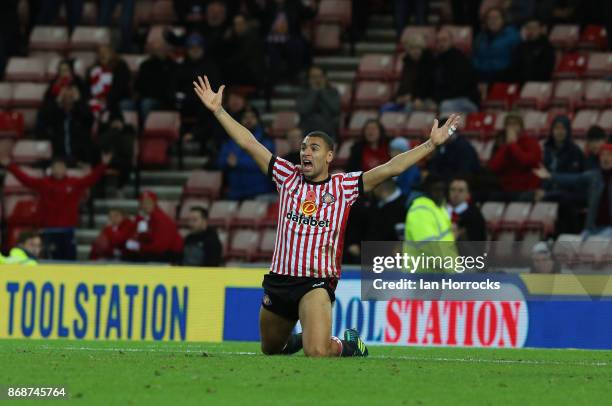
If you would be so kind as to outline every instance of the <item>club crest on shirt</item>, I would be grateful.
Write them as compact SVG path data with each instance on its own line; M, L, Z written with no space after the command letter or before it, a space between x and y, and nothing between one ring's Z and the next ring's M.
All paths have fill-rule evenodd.
M300 208L302 213L306 216L311 216L316 212L318 208L316 200L316 195L314 191L311 191L307 192L305 200L301 203L301 207Z
M325 192L322 197L321 199L322 203L326 204L330 204L334 203L336 199L333 195L328 192Z

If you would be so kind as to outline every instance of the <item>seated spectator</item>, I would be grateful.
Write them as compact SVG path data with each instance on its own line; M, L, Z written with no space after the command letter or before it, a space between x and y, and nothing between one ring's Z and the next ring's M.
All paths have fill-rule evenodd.
M542 157L542 152L537 139L525 134L522 117L515 114L509 113L504 120L504 128L497 138L492 157L489 162L488 167L498 176L503 193L496 197L505 200L532 200L534 191L540 186L540 179L533 174L533 170L539 167Z
M414 165L395 178L395 182L403 195L407 197L411 195L412 189L420 184L421 180L421 171L417 165ZM409 142L405 138L397 137L390 142L389 147L390 159L404 152L407 152L410 148Z
M109 114L108 119L99 127L99 146L102 151L113 153L113 158L109 166L118 172L117 189L120 195L123 194L123 188L128 184L133 167L134 155L134 147L136 139L136 131L130 124L126 124L122 112L114 111Z
M33 266L38 265L38 260L41 254L43 245L40 234L36 231L24 231L19 234L16 246L11 249L8 257L3 257L0 253L0 264Z
M222 261L223 248L215 228L208 225L208 212L205 208L199 207L192 207L188 217L190 232L185 239L182 264L186 266L220 266Z
M233 17L233 26L225 33L225 47L233 51L225 57L223 71L226 78L227 82L237 85L242 85L255 86L259 89L263 89L266 82L266 77L264 45L257 31L242 13Z
M89 87L89 92L91 97L89 104L92 112L96 113L108 110L128 109L131 103L131 74L127 63L119 57L113 48L109 45L102 45L98 48L97 59L89 70L87 75Z
M93 152L91 146L91 134L94 118L76 85L70 85L62 88L54 101L45 104L39 112L38 118L40 131L39 137L51 141L54 154L65 157L69 165L80 164L90 164L93 159Z
M545 274L560 273L560 266L558 262L554 260L553 255L547 243L542 241L535 244L532 249L531 258L532 264L530 270L531 273L538 273Z
M432 75L433 69L433 56L430 50L426 48L426 43L424 39L421 35L415 35L405 39L403 44L406 50L403 60L403 65L400 77L400 82L392 103L388 103L382 107L381 111L397 111L402 110L408 112L414 110L428 109L434 107L430 99L433 79Z
M448 181L454 177L459 176L472 178L480 172L481 168L479 156L474 147L458 130L447 142L436 149L429 160L427 166L428 170L432 173ZM441 120L441 125L445 124L445 120ZM459 156L463 157L460 160L455 158Z
M130 234L130 238L125 242L124 259L128 261L141 262L175 262L179 260L183 249L183 240L178 231L175 221L157 206L157 196L154 192L148 191L144 191L140 197L140 212L135 219Z
M57 67L57 72L54 78L50 81L45 94L44 104L56 102L57 98L64 88L75 86L77 87L81 94L86 94L86 88L83 81L74 70L73 61L66 59L60 61Z
M511 76L509 70L511 63L513 53L516 47L520 42L520 36L518 31L514 27L505 25L505 20L503 12L500 8L494 7L488 10L485 16L485 29L475 38L473 62L479 78L488 82L501 81L505 81L509 80Z
M407 196L403 194L392 179L388 179L373 189L373 194L376 200L372 208L368 214L368 226L367 239L371 241L399 241L404 232L403 228L407 210Z
M230 199L240 200L252 198L258 195L270 193L274 192L274 187L270 179L259 170L254 159L247 154L234 140L227 140L221 148L218 160L218 167L224 171L225 180L228 186L226 197ZM260 123L258 113L253 107L244 112L240 121L243 126L252 132L255 138L274 154L275 149L272 140L266 135L263 127Z
M301 146L303 139L303 134L302 130L298 128L295 128L288 131L286 135L287 140L289 145L289 152L285 156L281 157L292 163L297 165L301 164L301 160L300 156Z
M134 86L139 107L138 109L141 122L145 120L150 111L175 108L175 96L177 68L177 63L170 57L168 46L162 39L153 42L150 55L140 66Z
M566 116L556 116L551 125L551 133L544 144L544 165L550 172L561 173L575 173L582 172L584 168L584 155L576 143L572 139L570 119Z
M224 36L228 29L230 24L228 17L227 2L220 0L210 0L206 6L206 10L203 23L196 25L195 29L201 33L206 40L207 53L218 60L220 65L224 65L220 59L226 57L226 51L224 48Z
M524 33L524 40L516 47L513 58L511 72L514 79L520 83L524 83L528 81L550 81L555 63L555 51L546 34L546 29L537 18L532 18L525 23L523 27Z
M300 116L300 127L304 133L308 133L312 131L321 131L325 132L336 140L341 108L341 102L339 92L332 86L328 82L325 71L321 68L317 66L312 66L309 70L308 78L309 82L307 87L300 92L296 100L296 109Z
M347 166L347 171L367 171L377 166L387 162L390 158L388 147L388 142L386 132L379 120L375 119L370 119L364 125L362 129L361 139L352 146Z
M103 154L102 163L92 170L88 175L79 178L68 176L67 171L66 161L60 158L54 158L50 168L51 175L40 178L28 175L7 157L2 157L0 163L25 186L38 193L38 215L39 225L44 228L43 235L47 247L55 246L55 251L50 254L50 259L63 259L72 260L76 259L76 249L74 239L74 230L79 222L79 205L87 190L98 182L104 174L108 164L112 158L112 154Z
M124 211L118 208L110 208L108 215L108 224L102 230L97 238L92 244L90 255L91 260L105 259L108 260L116 260L121 258L125 245L133 230L134 226L130 218L126 215Z
M450 30L444 28L438 31L436 38L436 52L433 69L432 98L439 106L440 114L445 115L458 112L468 113L478 111L479 97L477 76L471 63L467 56L453 45L453 38Z
M586 135L585 156L585 170L598 169L599 167L599 155L602 144L603 146L606 142L607 136L605 132L601 127L597 126L591 126L588 130Z
M487 241L486 228L486 222L479 208L471 202L471 195L468 181L464 178L456 177L450 182L449 191L449 199L448 210L450 214L451 220L455 228L455 237L456 241Z

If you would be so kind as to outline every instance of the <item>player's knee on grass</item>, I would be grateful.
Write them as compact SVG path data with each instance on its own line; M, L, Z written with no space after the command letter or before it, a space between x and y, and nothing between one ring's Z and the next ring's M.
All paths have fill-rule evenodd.
M303 350L305 355L308 357L324 357L335 356L336 354L332 345L333 345L329 338L323 342L318 342L308 343L304 342Z
M283 349L284 345L285 344L279 345L277 344L279 343L269 343L262 341L261 344L261 350L264 355L276 355L281 353Z

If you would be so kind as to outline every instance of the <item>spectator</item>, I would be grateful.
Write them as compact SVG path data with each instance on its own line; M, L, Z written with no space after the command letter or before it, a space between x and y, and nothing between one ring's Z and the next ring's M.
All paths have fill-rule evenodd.
M544 165L550 172L559 173L577 173L584 171L584 156L577 144L573 141L571 131L571 122L567 116L556 116L551 125L551 133L544 144Z
M606 143L607 136L605 132L601 127L597 126L591 126L588 130L586 135L585 158L585 170L598 169L599 167L599 153L602 145Z
M187 32L191 33L201 26L204 21L206 13L206 6L207 0L173 0L174 9L177 16L178 22L179 25L186 28Z
M419 186L421 179L421 171L417 165L414 165L395 178L395 182L403 195L407 197L411 195L413 188ZM409 150L410 148L409 142L405 138L397 137L390 142L389 147L390 159L400 154Z
M412 14L414 14L414 21L415 25L423 25L427 24L428 0L393 0L393 7L394 21L398 38L401 38L402 33L406 25L408 25L409 19Z
M227 7L226 2L219 0L211 0L207 3L204 23L199 26L201 33L206 40L207 50L208 54L219 60L220 58L225 56L224 43L224 36L229 26Z
M316 130L325 132L335 139L337 135L341 106L340 96L337 90L329 84L324 70L317 66L312 66L309 70L308 78L309 80L308 88L302 90L299 94L296 100L296 108L300 115L300 126L304 133L308 133Z
M84 0L43 0L40 5L40 7L37 21L37 25L45 25L47 26L56 24L60 10L60 6L63 2L66 12L66 19L68 23L68 27L71 32L73 31L75 27L79 25L81 19Z
M90 255L90 260L107 259L120 259L122 255L125 245L134 227L134 225L124 211L118 208L110 208L108 215L108 224L102 230L92 245Z
M9 256L5 258L0 255L0 263L17 265L34 266L38 265L38 260L41 254L43 245L40 234L36 231L24 231L19 234L16 246L11 249Z
M261 171L257 170L257 166L254 160L233 140L227 140L223 145L221 149L218 161L218 167L224 171L225 180L228 186L227 198L239 200L252 198L258 195L263 194L271 193L275 190L270 180ZM256 139L261 143L274 154L274 144L266 135L263 127L260 123L258 113L254 108L250 108L243 113L241 120L241 124L253 133Z
M40 132L40 138L51 141L54 153L65 158L69 164L88 164L92 162L91 133L94 119L79 89L74 84L62 88L55 100L51 100L40 110L38 119Z
M533 174L533 170L539 166L542 159L542 151L536 139L525 134L522 117L515 114L509 113L504 120L504 130L497 138L493 154L488 166L497 176L501 184L502 193L498 198L505 200L521 200L533 198L533 193L540 185L540 179Z
M43 236L46 247L54 247L54 252L51 253L50 258L55 259L65 259L72 260L76 258L76 248L74 244L74 229L79 223L79 205L87 190L94 185L104 174L108 164L112 158L112 154L103 154L102 163L92 170L86 177L72 177L67 175L67 168L65 160L56 157L51 164L51 175L42 178L32 177L20 169L15 163L10 163L9 157L2 157L1 163L25 186L38 193L38 218L40 226L44 228Z
M301 160L300 156L301 146L303 138L303 134L302 130L298 128L295 128L288 131L286 135L287 140L289 145L289 152L285 156L281 157L294 164L299 165L301 164Z
M458 130L449 141L437 148L432 155L428 163L428 168L430 172L448 181L454 177L459 176L472 178L480 172L481 168L479 157L474 147ZM455 158L459 156L463 157L460 160ZM442 124L446 120L441 120Z
M476 38L474 42L474 65L480 79L490 82L499 81L506 81L510 79L510 74L509 70L514 50L520 41L520 36L518 32L514 27L505 25L505 19L501 9L495 7L488 10L485 17L485 30L480 33Z
M183 240L179 233L175 221L157 206L157 196L154 192L148 191L144 191L140 197L140 212L135 219L130 233L130 237L125 244L124 259L129 261L140 262L175 262L180 258L183 248Z
M458 112L470 113L478 111L479 95L477 85L477 77L471 62L463 52L453 46L453 38L449 29L444 28L438 31L436 38L436 53L434 61L433 73L432 98L438 104L441 115Z
M368 228L367 239L371 241L399 241L403 233L403 228L407 210L406 206L407 200L407 196L403 194L392 179L388 179L377 186L373 191L376 202L372 209L368 214Z
M222 261L222 256L223 248L215 228L208 225L208 212L205 208L199 207L192 207L189 213L188 221L189 221L190 234L186 237L183 252L183 265L188 266L220 266Z
M176 83L177 65L175 61L170 57L167 44L162 40L157 40L152 43L150 56L141 64L135 84L136 95L139 102L139 110L141 123L145 120L150 111L158 109L168 109L174 107Z
M519 44L514 53L511 71L516 81L523 83L530 81L550 81L555 62L555 51L546 34L546 29L537 18L532 18L525 23L523 27L524 34L524 41Z
M66 59L60 61L57 68L57 72L54 78L50 81L45 94L44 105L55 102L57 98L63 89L73 86L76 86L80 93L81 94L86 94L86 88L82 79L78 76L74 70L73 61Z
M98 47L97 58L93 65L88 72L89 91L91 96L90 105L92 112L98 112L109 110L126 109L130 107L131 101L131 74L127 63L117 55L114 49L109 45L102 45Z
M250 25L245 15L239 14L233 17L233 26L225 33L225 48L232 51L225 57L223 70L227 81L236 85L242 85L255 86L260 89L264 87L266 80L265 58L264 45L256 29Z
M553 255L551 251L546 242L537 242L532 249L531 257L532 263L530 270L531 273L551 274L556 273L560 273L560 267L559 263L554 260Z
M433 80L432 74L433 70L433 56L429 49L426 48L426 43L423 37L419 35L404 38L404 45L406 52L403 58L403 65L401 73L399 86L396 92L393 103L389 103L382 108L383 111L393 110L394 111L401 110L410 111L414 109L429 109L434 107L429 99Z
M110 27L112 23L113 13L116 7L121 4L120 24L121 36L121 48L122 52L129 53L134 51L132 46L133 28L135 4L135 0L100 0L97 25Z
M369 119L362 128L361 140L355 143L351 148L348 163L348 171L367 171L377 166L387 162L390 158L388 147L388 142L386 132L379 120L375 119Z
M469 184L466 178L455 177L450 183L449 190L449 202L448 209L452 222L455 227L455 237L456 241L487 241L486 228L486 222L479 208L471 202L471 197Z
M134 147L136 140L136 131L131 124L126 124L122 112L114 111L110 113L106 122L102 123L99 130L99 145L101 150L107 152L112 152L114 156L109 166L118 172L117 187L120 196L123 194L123 189L129 181L133 167L134 157Z

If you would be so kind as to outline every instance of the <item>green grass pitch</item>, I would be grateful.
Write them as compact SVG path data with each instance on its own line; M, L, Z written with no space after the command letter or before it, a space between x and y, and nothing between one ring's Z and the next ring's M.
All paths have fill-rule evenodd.
M114 405L135 404L160 405L164 404L225 405L315 405L319 404L348 405L585 405L609 404L612 387L612 351L552 350L515 350L393 347L370 347L370 357L365 359L309 359L300 355L267 357L259 354L257 343L182 343L2 340L0 344L0 385L31 386L63 385L67 387L72 399L78 399L85 404Z

